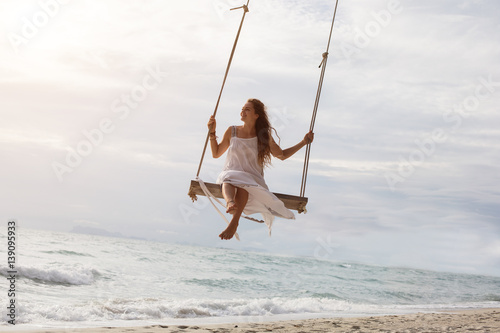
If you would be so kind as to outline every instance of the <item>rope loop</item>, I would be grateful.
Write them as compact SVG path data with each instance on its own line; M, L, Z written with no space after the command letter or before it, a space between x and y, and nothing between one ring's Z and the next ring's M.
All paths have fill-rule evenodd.
M318 68L322 68L320 67L325 63L326 63L329 53L328 52L324 52L322 55L322 57L323 57L321 62L319 66L318 67Z
M249 9L247 5L241 5L243 6L233 8L229 10L234 10L238 9L243 8L245 13L249 12Z

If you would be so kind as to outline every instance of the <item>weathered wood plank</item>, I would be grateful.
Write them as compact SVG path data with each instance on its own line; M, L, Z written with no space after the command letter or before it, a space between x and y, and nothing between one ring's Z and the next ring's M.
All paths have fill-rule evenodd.
M285 205L285 207L289 209L296 210L300 213L305 212L308 199L307 197L303 197L290 195L279 193L274 193ZM197 199L196 196L200 195L204 196L205 195L199 184L197 180L191 180L190 186L188 194L193 200L193 201ZM223 198L221 189L220 185L212 183L205 183L210 192L217 198Z

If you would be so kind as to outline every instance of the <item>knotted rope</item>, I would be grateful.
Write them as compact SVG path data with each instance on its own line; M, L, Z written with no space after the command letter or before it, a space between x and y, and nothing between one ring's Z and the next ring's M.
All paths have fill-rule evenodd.
M314 106L312 116L310 127L310 131L313 131L316 119L323 83L328 57L331 38L335 20L337 9L338 4L338 0L336 1L330 32L327 46L326 51L322 55L322 60L319 66L321 70L317 92ZM311 145L309 141L306 148L304 163L302 178L300 194L301 198L305 196L305 190L308 170L310 153L311 149Z

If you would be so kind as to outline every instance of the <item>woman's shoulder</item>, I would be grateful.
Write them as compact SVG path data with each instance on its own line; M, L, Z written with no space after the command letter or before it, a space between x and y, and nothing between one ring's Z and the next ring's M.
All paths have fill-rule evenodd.
M236 136L237 126L229 126L224 133L225 138L226 137L229 136L229 138L234 137L232 136Z
M237 135L237 133L238 129L242 126L233 125L228 127L227 132L229 132L231 135L231 137L236 137Z

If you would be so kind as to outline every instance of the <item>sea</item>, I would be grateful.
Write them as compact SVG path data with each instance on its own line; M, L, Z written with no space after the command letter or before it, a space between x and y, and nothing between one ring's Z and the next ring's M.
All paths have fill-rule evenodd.
M1 253L0 264L0 299L2 303L3 319L0 330L42 328L73 328L77 327L167 325L254 322L333 317L370 316L500 307L500 277L451 273L409 268L379 266L348 262L338 262L313 258L239 251L222 248L209 248L131 239L25 229L18 231L14 266L7 267L7 233L0 234ZM15 326L10 321L8 306L13 298L15 302ZM9 289L15 291L15 297L9 297ZM15 280L9 279L15 269Z

